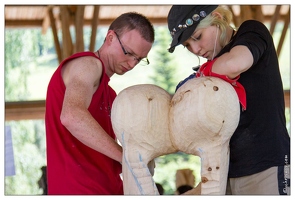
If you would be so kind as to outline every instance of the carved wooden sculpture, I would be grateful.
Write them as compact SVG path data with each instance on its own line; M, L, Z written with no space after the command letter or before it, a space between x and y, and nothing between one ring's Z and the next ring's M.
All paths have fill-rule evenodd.
M136 85L125 89L119 93L113 104L111 116L114 130L116 135L123 147L123 157L122 161L123 169L124 194L139 194L143 195L148 194L159 194L147 164L155 158L159 156L171 153L176 151L171 142L169 134L169 115L171 96L163 89L154 85Z
M123 147L123 159L122 163L123 169L124 194L141 195L150 195L159 194L152 177L151 167L148 167L148 163L152 162L156 157L179 151L201 157L201 185L187 194L225 194L229 157L229 140L237 126L239 121L239 101L235 91L230 84L218 78L212 77L201 77L187 81L182 87L177 90L172 99L168 93L158 86L147 84L131 86L120 92L115 100L113 104L111 117L114 130L116 135Z

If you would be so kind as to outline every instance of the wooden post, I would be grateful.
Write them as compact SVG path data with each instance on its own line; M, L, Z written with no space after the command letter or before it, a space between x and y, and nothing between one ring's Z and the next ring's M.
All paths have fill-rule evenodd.
M62 59L64 59L70 56L73 52L72 53L73 45L72 40L69 28L70 28L70 17L69 12L67 8L67 6L60 6L61 23L62 31Z
M240 7L240 20L239 25L246 20L253 19L252 15L252 11L250 5L243 5L241 6Z
M265 21L264 20L264 16L263 14L261 5L252 5L251 8L252 14L252 18L261 22Z
M83 38L84 16L84 10L85 6L79 5L77 8L76 12L74 16L75 20L75 25L76 37L76 41L74 53L79 52L85 51L84 50L84 42Z
M272 36L275 29L276 24L280 15L280 13L281 5L277 5L274 13L271 20L270 31L270 33Z
M94 51L96 38L97 28L99 16L99 12L100 6L94 6L93 17L92 16L92 21L91 25L92 29L90 41L89 51Z
M232 21L235 27L238 27L240 25L239 18L240 17L236 16L233 10L232 5L229 5L228 7L231 12L232 12L233 16Z
M290 6L288 12L285 16L284 26L279 42L277 49L277 53L278 57L279 57L283 44L286 34L286 32L287 32L290 21Z
M48 9L48 13L50 20L50 22L52 30L55 46L56 53L58 58L59 64L62 60L62 56L60 44L58 39L57 30L56 24L55 21L53 14L53 7L51 7Z

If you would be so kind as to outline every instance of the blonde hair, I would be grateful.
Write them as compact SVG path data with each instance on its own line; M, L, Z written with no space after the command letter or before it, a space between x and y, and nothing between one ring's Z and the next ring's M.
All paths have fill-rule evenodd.
M223 6L219 6L213 11L212 11L210 15L209 15L201 21L200 22L196 29L199 29L206 28L213 25L219 26L219 27L221 31L220 40L220 44L223 48L225 46L228 41L226 41L226 27L229 26L232 20L233 15L232 13L227 7ZM216 12L217 12L223 17L221 18L216 15L213 14Z

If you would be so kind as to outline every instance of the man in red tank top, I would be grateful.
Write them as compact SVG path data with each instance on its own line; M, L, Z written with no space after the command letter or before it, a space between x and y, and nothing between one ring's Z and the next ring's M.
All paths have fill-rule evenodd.
M120 163L122 162L122 148L117 142L111 125L110 112L111 107L116 95L115 91L108 85L111 76L114 74L122 75L133 68L140 62L148 61L146 57L151 48L154 41L154 27L146 17L137 13L132 12L123 14L113 21L106 35L104 43L98 51L94 52L83 52L77 53L62 61L50 80L47 91L45 120L46 126L47 162L48 195L108 195L115 194L119 195L123 194L123 185L120 175L122 168Z

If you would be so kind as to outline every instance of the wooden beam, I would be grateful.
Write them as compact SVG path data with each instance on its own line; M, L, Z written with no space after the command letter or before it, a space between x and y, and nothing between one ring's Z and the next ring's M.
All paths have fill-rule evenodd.
M284 93L285 106L286 108L290 108L290 90L285 90Z
M18 120L44 119L45 113L45 100L41 100L39 101L31 101L11 102L5 102L5 121ZM290 107L290 90L285 90L284 93L285 105L286 109Z
M264 19L264 16L262 10L262 6L260 5L252 5L251 7L252 13L252 17L257 20L262 22L266 21Z
M5 20L5 28L20 28L18 27L27 28L39 28L42 26L43 22L43 20ZM167 18L163 17L164 18L150 18L151 23L159 25L160 24L167 25ZM99 21L99 25L102 26L109 26L110 24L114 19L100 19ZM91 26L93 19L84 19L84 25ZM270 22L272 18L272 16L265 16L265 22ZM281 21L285 19L285 15L280 15L278 21ZM235 19L239 19L239 16L234 16ZM73 23L70 24L73 25Z
M5 102L5 121L18 120L31 120L36 119L34 120L40 119L44 119L45 115L45 100L40 100L42 101L32 101L12 102Z
M62 56L61 49L57 33L57 29L54 16L53 13L53 7L51 7L48 9L48 13L50 20L51 27L53 35L55 46L56 53L58 58L59 64L62 60Z
M277 49L277 54L279 58L280 54L283 44L289 25L290 21L290 8L289 6L289 10L287 15L285 15L285 18L283 30L281 34L281 35Z
M39 19L41 20L5 20L5 28L17 28L22 27L20 28L33 27L31 28L36 27L41 27L43 22L43 19Z
M61 23L62 29L62 59L64 59L68 57L73 54L73 45L71 36L70 31L70 14L68 9L67 6L60 6Z
M277 23L278 19L280 15L280 13L281 5L277 5L274 13L271 20L270 31L270 33L272 36L275 29L275 27Z
M50 19L48 15L48 14L44 17L42 25L42 33L43 35L46 34L47 31L50 25Z
M238 27L239 22L238 18L239 19L235 14L233 10L232 5L229 5L228 7L231 12L232 12L233 16L232 21L234 25L234 27Z
M253 19L253 17L251 7L250 5L241 5L240 8L240 14L238 26L240 26L241 23L247 20L252 19Z
M92 52L95 51L95 44L96 40L97 28L99 16L99 12L100 6L94 6L93 17L92 16L91 30L91 34L89 50L90 51Z
M79 52L85 51L84 50L84 40L83 29L84 23L83 25L84 17L84 10L85 6L78 5L76 11L74 15L75 23L76 42L75 45L75 49L74 53Z

